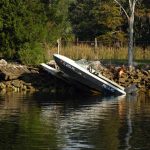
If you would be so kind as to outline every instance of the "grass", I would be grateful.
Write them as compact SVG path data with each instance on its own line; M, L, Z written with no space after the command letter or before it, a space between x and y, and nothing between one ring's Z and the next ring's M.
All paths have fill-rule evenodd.
M128 48L126 47L122 47L117 49L113 47L101 46L100 46L96 48L93 47L85 44L81 44L77 46L75 45L71 45L63 47L60 48L60 54L64 55L75 60L81 59L83 58L89 60L123 60L127 60L128 54ZM145 54L142 49L143 48L138 47L135 47L134 52L134 60L138 61L147 62L149 63L150 61L150 47L149 47L145 50ZM55 53L57 53L57 47L49 47L49 56L51 60L53 55Z

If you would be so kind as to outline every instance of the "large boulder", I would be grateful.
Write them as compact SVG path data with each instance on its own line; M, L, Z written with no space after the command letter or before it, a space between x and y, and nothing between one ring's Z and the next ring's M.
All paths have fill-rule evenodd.
M4 65L0 65L0 80L10 80L19 78L21 75L28 73L30 73L30 71L27 67L27 66L20 65L16 64L6 64Z

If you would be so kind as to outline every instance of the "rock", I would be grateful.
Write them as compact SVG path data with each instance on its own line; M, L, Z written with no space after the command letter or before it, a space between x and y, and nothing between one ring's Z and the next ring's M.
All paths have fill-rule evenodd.
M27 90L29 90L33 92L34 91L36 91L34 87L32 86L27 86Z
M47 64L54 68L57 68L57 65L55 61L54 60L50 60Z
M13 86L19 88L21 87L21 82L18 80L13 80L12 83Z
M140 80L138 79L134 79L133 82L136 83L140 83Z
M9 64L4 60L0 61L0 81L1 79L0 86L0 91L13 91L17 92L26 91L34 91L38 90L41 91L54 93L60 91L63 93L66 89L67 85L64 89L64 84L67 84L64 82L60 85L60 81L49 74L39 67L27 66L16 64ZM95 73L99 73L103 75L111 80L113 80L122 86L127 87L128 94L133 92L136 91L136 88L141 89L150 89L150 67L142 69L133 69L132 71L127 67L123 66L107 65L107 67L103 66L100 61L93 61L92 63L87 61L88 60L81 60L77 63L82 64L87 67L90 63L91 68L93 69ZM56 65L54 61L50 61L52 62L49 62L49 65ZM123 68L123 72L120 76L119 72ZM136 87L130 86L133 82ZM59 85L58 87L55 87L55 85ZM70 89L70 84L69 87Z
M127 94L132 94L137 92L138 90L138 89L135 84L132 84L132 85L126 88L125 90Z
M7 61L6 61L3 59L1 59L0 62L0 66L6 66L7 65Z
M25 91L27 90L27 86L25 85L23 85L22 90Z
M22 75L23 74L31 73L30 72L27 68L26 66L18 65L11 64L7 64L7 65L0 67L0 72L2 80L6 80L4 81L9 80L16 79Z
M55 65L57 63L53 60L51 60L46 64L51 65Z
M119 82L121 83L125 83L126 82L126 78L119 78Z
M138 77L142 77L143 75L144 74L140 71L137 71L136 73Z
M148 71L143 70L142 73L147 76L149 75Z
M6 85L5 84L1 82L0 84L0 88L1 90L6 88Z
M29 86L33 85L30 83L26 83L25 81L24 85Z
M8 92L12 92L13 90L13 86L9 85L6 87L6 91Z

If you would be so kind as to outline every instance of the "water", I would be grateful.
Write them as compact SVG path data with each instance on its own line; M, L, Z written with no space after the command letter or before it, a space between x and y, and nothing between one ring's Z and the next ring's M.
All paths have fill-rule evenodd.
M54 96L46 94L37 93L33 94L9 93L10 94L0 95L0 150L150 150L150 99L143 94L124 97L125 96L115 97L98 97L74 96L70 97L60 96Z

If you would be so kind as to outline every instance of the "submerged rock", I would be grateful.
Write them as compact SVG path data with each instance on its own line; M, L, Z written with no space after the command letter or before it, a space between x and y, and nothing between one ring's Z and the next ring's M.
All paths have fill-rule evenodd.
M132 84L132 85L126 88L125 89L126 93L129 94L133 94L137 92L138 90L137 86L134 84Z

